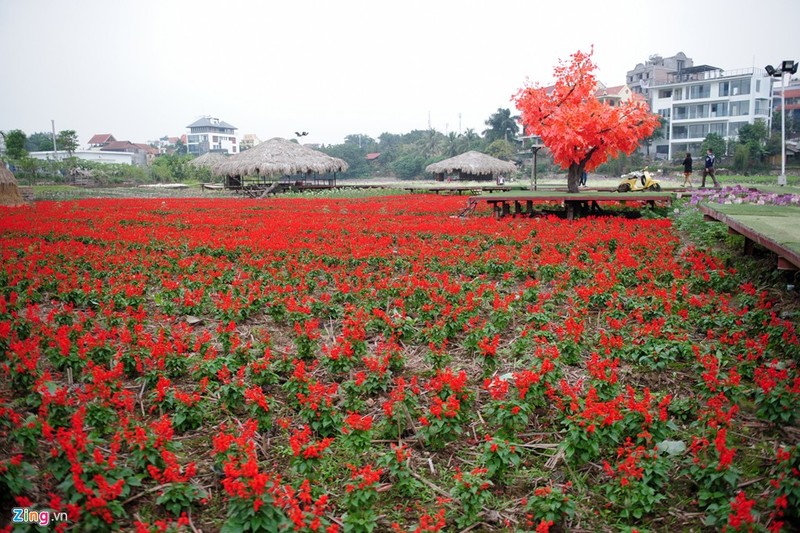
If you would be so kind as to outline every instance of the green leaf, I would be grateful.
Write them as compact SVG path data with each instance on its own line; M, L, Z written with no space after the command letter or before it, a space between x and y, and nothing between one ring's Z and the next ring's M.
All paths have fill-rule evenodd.
M657 444L657 449L671 456L676 456L682 454L687 448L686 443L681 440L677 441L671 440L664 440Z

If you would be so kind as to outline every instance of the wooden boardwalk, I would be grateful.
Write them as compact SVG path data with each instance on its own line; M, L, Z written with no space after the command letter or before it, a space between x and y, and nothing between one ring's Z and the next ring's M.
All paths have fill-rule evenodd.
M777 255L777 270L800 271L800 208L789 206L757 205L747 204L702 204L698 207L704 215L705 220L722 222L728 226L730 233L745 236L744 253L750 256L753 252L756 243Z
M600 203L624 204L633 204L653 207L657 204L671 205L673 194L666 192L633 192L623 193L607 191L584 191L577 193L569 193L565 191L528 191L524 192L471 196L468 204L473 207L484 201L491 205L496 218L501 218L507 216L532 216L537 213L533 210L535 204L556 204L564 207L567 219L571 220L580 215L603 214Z

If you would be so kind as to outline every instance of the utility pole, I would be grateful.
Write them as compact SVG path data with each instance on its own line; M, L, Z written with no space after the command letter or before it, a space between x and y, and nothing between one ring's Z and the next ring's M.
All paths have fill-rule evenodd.
M54 157L57 161L58 159L58 154L56 140L56 135L54 123L54 120L51 119L52 136L54 153Z

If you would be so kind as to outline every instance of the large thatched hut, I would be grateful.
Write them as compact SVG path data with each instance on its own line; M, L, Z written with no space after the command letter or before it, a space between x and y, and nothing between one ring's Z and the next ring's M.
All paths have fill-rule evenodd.
M18 206L25 205L25 201L20 194L17 181L13 173L9 170L0 161L0 205L5 206L10 206L14 207Z
M228 157L225 161L214 166L214 173L225 177L225 187L238 188L247 184L247 177L257 177L253 183L264 183L280 180L291 182L334 185L336 172L347 171L348 164L342 160L282 138L273 138L241 153Z
M459 180L490 180L499 175L506 175L516 171L516 164L501 160L476 151L470 151L462 154L427 166L425 171L436 175L438 180L443 181L446 175L457 173Z

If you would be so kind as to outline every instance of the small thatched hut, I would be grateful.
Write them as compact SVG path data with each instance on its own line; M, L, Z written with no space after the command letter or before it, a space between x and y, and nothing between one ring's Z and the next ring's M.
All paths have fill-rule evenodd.
M20 194L17 181L13 173L0 162L0 205L14 207L24 205L26 203Z
M426 172L436 174L438 180L442 181L447 174L458 173L458 180L491 180L496 175L504 175L516 171L516 164L501 160L476 151L470 151L465 153L430 165L426 167Z
M196 168L206 168L213 169L217 165L226 161L227 157L220 153L212 152L208 152L200 156L189 161L189 164Z
M282 138L273 138L243 152L226 158L226 160L214 166L213 173L224 176L226 186L234 188L243 186L245 176L258 176L261 183L267 182L265 178L283 178L301 175L296 181L308 182L314 174L313 182L325 181L329 184L335 184L335 173L346 171L349 165L342 160ZM334 177L321 180L318 176L330 174Z

